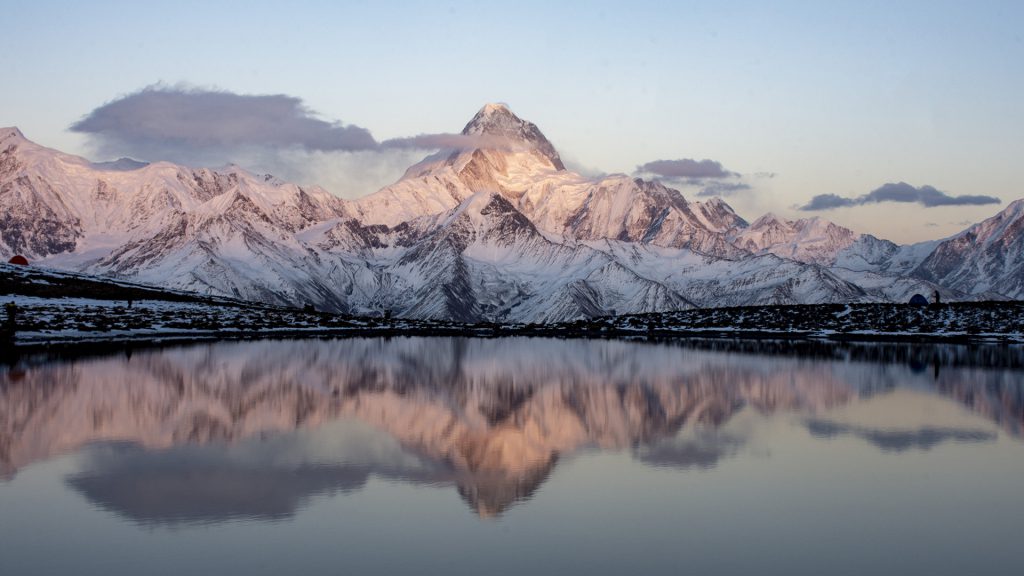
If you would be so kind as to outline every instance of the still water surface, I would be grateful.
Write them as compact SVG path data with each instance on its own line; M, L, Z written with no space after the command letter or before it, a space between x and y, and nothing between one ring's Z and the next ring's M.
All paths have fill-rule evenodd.
M1024 540L1024 382L1019 348L976 349L941 346L819 346L807 350L767 343L745 352L663 344L527 339L402 338L216 343L62 360L26 360L0 369L0 574L629 574L687 572L709 574L1017 574Z

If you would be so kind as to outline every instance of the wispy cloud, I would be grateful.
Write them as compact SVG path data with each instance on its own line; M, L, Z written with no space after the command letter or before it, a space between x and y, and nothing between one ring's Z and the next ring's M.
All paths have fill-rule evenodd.
M806 211L817 211L885 202L910 203L917 203L927 208L945 206L979 205L996 204L1001 202L998 198L984 195L965 195L953 196L927 185L919 187L915 187L905 182L888 183L864 195L857 197L845 197L832 194L822 194L814 196L809 202L799 209Z
M720 196L732 196L739 192L747 191L752 189L751 185L741 182L707 182L696 195L701 197Z
M503 150L514 150L524 145L503 137L491 135L471 135L447 133L439 133L437 134L421 134L416 136L390 139L384 141L379 145L383 148L412 149L426 150L433 149L460 149L465 150L477 148L483 148Z

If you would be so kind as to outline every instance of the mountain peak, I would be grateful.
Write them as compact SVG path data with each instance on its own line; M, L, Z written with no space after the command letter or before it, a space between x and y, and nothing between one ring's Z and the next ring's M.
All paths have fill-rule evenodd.
M503 113L511 114L509 107L504 103L488 103L484 105L480 112L484 114Z
M768 212L755 220L750 226L751 229L757 229L772 225L789 226L789 222L772 212Z
M0 127L0 141L6 140L10 138L25 139L23 133L16 127Z
M513 113L507 105L499 103L489 103L484 105L463 129L462 134L469 136L494 136L507 139L516 143L524 143L529 145L549 160L554 167L559 170L566 169L558 153L536 125L520 118Z

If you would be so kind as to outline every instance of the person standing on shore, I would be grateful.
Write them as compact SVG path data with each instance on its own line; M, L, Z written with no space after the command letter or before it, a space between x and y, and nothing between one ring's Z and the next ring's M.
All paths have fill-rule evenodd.
M5 340L13 340L17 325L17 306L13 301L4 305L6 317L2 332L0 332L0 339Z
M16 326L17 316L17 305L12 301L4 305L6 315L6 319L5 326L13 331Z

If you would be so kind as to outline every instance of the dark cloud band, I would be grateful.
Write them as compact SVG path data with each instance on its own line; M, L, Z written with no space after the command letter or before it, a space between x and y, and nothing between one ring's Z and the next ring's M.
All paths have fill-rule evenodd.
M952 196L931 186L915 187L905 182L888 183L864 195L857 197L844 197L833 194L823 194L814 196L806 205L799 207L804 211L817 211L885 202L916 203L926 207L977 205L997 204L1001 202L998 198L984 195L968 195Z
M671 179L710 179L734 177L738 175L725 169L719 162L707 159L702 160L686 159L677 159L673 160L657 160L638 166L637 172L649 174Z
M740 192L744 192L752 189L751 185L741 182L707 182L696 195L702 197L721 196L725 197L734 195Z
M376 148L378 144L368 130L358 126L326 121L315 116L303 103L301 99L285 95L242 95L226 92L177 87L153 86L104 104L73 125L71 130L106 140L135 145L139 148L147 150L164 146L187 146L201 148L215 148L247 146L257 143L262 146L293 147L314 151L356 151Z

